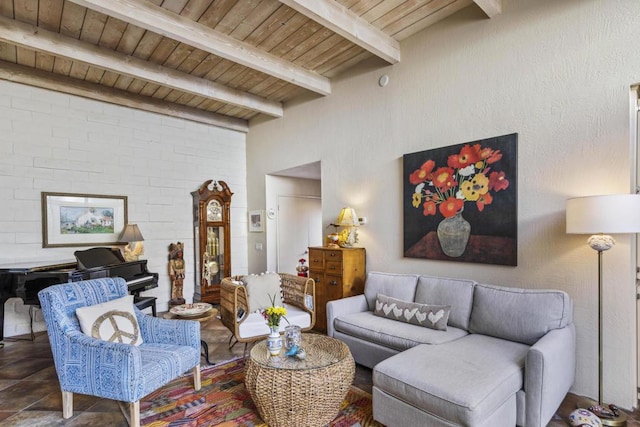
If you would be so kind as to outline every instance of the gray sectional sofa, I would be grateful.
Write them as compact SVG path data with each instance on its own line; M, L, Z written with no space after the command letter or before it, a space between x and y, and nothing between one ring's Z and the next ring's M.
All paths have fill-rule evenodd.
M327 306L327 334L348 344L357 363L373 368L373 418L387 426L404 426L545 427L573 384L575 372L576 340L572 316L572 301L565 292L553 290L529 290L481 284L468 280L401 274L371 272L367 275L364 294L330 302ZM446 324L446 330L430 329ZM423 312L418 319L413 314ZM428 328L421 325L430 321Z

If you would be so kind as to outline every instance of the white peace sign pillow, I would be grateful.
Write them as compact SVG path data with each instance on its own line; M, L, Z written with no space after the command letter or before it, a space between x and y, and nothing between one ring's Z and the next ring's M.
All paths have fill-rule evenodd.
M128 295L124 297L95 305L82 307L76 309L76 315L79 321L82 332L89 336L106 341L127 343L125 344L139 345L143 343L138 324L133 307L133 295Z

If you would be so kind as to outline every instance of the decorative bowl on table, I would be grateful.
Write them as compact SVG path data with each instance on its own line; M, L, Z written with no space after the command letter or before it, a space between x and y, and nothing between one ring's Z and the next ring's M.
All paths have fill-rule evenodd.
M182 317L196 317L204 314L212 309L212 305L208 303L204 303L200 302L202 303L184 304L175 306L170 309L170 313Z

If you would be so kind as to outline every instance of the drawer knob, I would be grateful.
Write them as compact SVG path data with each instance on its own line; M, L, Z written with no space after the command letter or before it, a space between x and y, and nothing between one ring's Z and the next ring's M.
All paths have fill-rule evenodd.
M337 281L333 280L330 282L330 285L337 285Z

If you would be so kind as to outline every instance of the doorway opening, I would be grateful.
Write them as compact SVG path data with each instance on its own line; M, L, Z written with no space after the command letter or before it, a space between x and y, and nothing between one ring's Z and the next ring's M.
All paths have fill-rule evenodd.
M266 257L267 271L297 274L295 268L300 258L308 259L306 253L309 246L321 246L323 241L320 161L268 174L265 181L266 218Z

